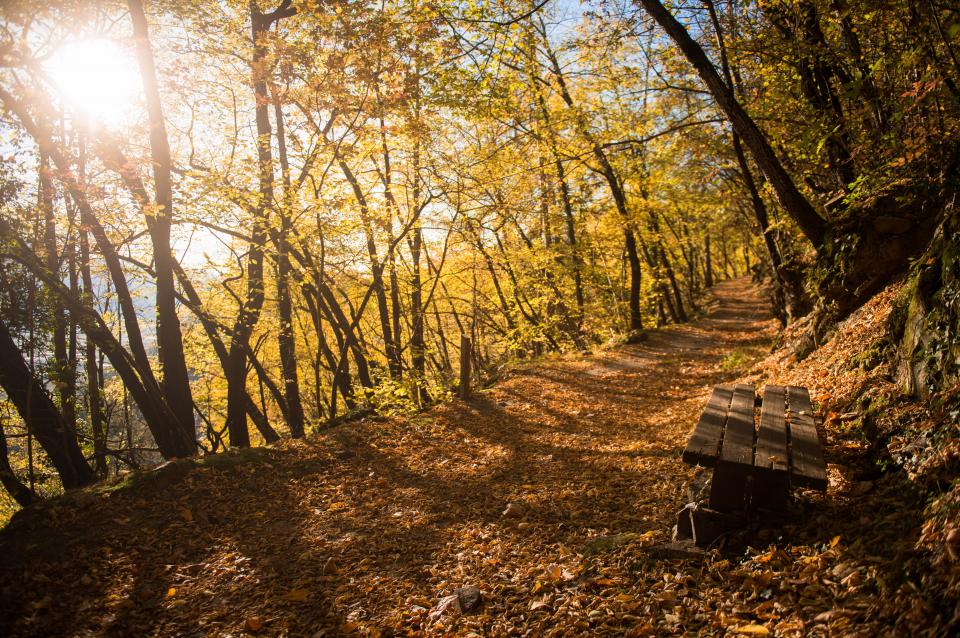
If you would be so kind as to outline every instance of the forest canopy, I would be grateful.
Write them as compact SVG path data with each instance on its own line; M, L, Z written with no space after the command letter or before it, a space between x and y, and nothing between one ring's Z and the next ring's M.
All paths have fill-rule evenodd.
M511 361L641 339L649 328L686 321L701 311L714 282L747 274L762 282L783 325L807 316L811 346L932 245L950 244L960 155L960 10L942 0L753 0L456 2L437 1L115 2L10 0L0 7L0 436L0 478L18 504L163 460L297 438L356 414L414 412L448 397L458 388L460 359L470 358L476 383L491 381ZM948 342L944 355L913 376L930 384L957 372Z

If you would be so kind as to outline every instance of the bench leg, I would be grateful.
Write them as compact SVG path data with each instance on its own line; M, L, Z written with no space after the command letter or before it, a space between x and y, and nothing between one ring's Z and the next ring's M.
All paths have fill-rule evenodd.
M718 461L715 467L712 480L709 503L710 509L722 511L744 510L746 502L745 496L746 494L747 480L750 475L752 468L741 464L726 463L722 461Z
M721 536L735 530L742 529L746 523L743 513L728 513L712 510L699 504L690 503L679 512L673 541L693 540L696 546L706 548L710 546Z
M789 481L788 474L784 471L770 471L757 468L751 483L751 502L752 508L777 511L785 511L789 493Z

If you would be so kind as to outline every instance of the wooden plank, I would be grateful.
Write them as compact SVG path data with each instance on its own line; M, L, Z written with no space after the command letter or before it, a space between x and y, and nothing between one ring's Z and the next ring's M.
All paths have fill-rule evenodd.
M735 510L744 508L746 500L746 482L752 471L755 429L754 420L755 393L753 386L742 384L735 385L720 452L714 472L710 498L710 508L721 511Z
M786 421L786 390L783 386L767 385L764 391L754 462L755 467L785 472L789 469L788 443Z
M802 387L788 386L787 405L790 432L789 436L791 456L791 484L826 491L827 486L826 465L823 455L823 450L816 429L813 412L808 390Z
M754 458L755 475L752 493L753 505L758 508L781 510L785 508L789 490L789 465L788 434L786 420L786 387L774 385L767 385L764 390L759 427Z
M700 465L712 468L718 455L731 400L733 395L733 390L732 386L719 385L714 388L710 398L689 440L686 448L681 458L684 462L691 465Z
M721 449L720 460L730 463L734 463L752 466L753 462L754 439L755 433L754 416L755 394L753 386L738 383L735 387Z

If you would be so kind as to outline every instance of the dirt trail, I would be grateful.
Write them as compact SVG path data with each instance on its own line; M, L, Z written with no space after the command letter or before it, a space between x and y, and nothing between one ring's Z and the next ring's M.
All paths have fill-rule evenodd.
M702 320L652 333L646 342L590 357L551 360L523 368L467 404L457 401L414 419L390 419L349 424L304 442L254 450L234 459L212 459L153 481L141 482L97 496L82 495L23 516L1 534L0 635L241 635L245 632L273 636L511 634L621 635L663 623L663 602L646 581L660 582L661 569L645 567L638 547L665 540L690 470L678 460L684 441L712 385L735 376L720 365L730 352L762 352L771 339L775 325L748 281L739 279L716 287L716 308ZM464 584L480 587L486 602L479 612L463 616L437 610L440 599Z

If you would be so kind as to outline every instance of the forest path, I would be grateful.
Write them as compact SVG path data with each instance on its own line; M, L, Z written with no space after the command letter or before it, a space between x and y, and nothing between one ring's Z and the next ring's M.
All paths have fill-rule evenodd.
M504 634L551 633L617 635L664 626L664 594L694 584L664 584L662 568L645 564L644 548L667 539L691 469L680 463L681 448L713 384L736 377L722 363L732 353L755 359L770 342L776 326L748 279L719 284L712 312L695 322L651 332L646 342L583 358L561 358L529 364L467 403L456 401L419 416L347 424L308 440L208 459L186 472L168 471L165 479L135 483L96 497L75 498L23 518L0 534L2 605L1 635L239 635L245 632L275 636ZM479 612L462 616L442 609L441 598L468 584L481 588L485 603Z

